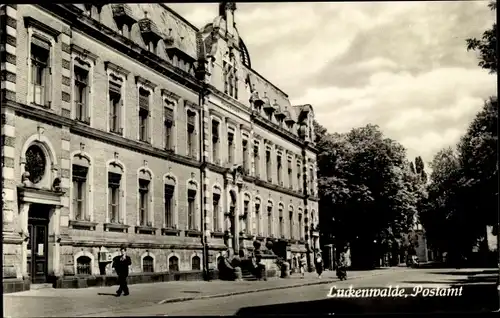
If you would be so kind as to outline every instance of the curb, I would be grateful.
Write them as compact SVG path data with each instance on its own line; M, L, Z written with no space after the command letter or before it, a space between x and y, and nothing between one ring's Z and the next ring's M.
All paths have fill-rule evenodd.
M200 296L184 297L166 299L156 303L160 305L162 304L182 302L194 300L210 299L215 298L220 298L239 295L270 291L277 290L295 288L327 284L339 281L338 279L330 279L326 280L290 285L261 288L259 289L248 290L218 294ZM368 275L354 276L349 278L348 280L377 276L384 275L388 271L383 271Z

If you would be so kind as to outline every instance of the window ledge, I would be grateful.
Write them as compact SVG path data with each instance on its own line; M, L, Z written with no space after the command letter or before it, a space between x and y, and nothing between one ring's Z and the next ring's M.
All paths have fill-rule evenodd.
M256 238L256 240L263 241L267 238L261 235L258 235Z
M90 230L95 231L97 226L98 222L94 222L83 220L70 220L69 223L70 228L77 229L86 230Z
M104 223L104 230L108 232L111 231L116 232L120 232L127 233L130 226L122 224L114 223Z
M305 244L306 243L305 239L302 239L297 241L299 242L297 243L301 244Z
M162 235L171 236L179 236L181 230L173 228L163 228L161 229Z
M212 231L211 233L212 237L217 238L223 238L224 236L224 232L223 232L219 230L217 231Z
M31 106L40 107L46 109L50 109L51 107L50 103L49 105L36 104L38 103L31 102L30 104Z
M185 230L185 235L189 237L200 237L202 236L202 232L198 230L191 229L189 230Z
M146 234L155 235L156 233L157 228L152 227L148 226L135 226L135 230L136 234Z
M298 241L295 239L290 239L290 243L293 244L297 244Z

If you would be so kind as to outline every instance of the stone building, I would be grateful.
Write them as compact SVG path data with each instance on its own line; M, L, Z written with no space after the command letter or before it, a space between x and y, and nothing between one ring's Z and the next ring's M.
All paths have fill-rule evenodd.
M253 239L288 241L288 259L319 247L317 228L318 208L313 122L314 112L310 105L291 105L287 95L251 68L250 56L235 24L235 3L223 2L213 22L199 30L164 4L44 4L1 5L2 59L3 269L4 279L43 283L55 277L108 274L110 260L125 243L133 263L131 272L192 272L214 267L222 251L229 249L244 256L252 247Z

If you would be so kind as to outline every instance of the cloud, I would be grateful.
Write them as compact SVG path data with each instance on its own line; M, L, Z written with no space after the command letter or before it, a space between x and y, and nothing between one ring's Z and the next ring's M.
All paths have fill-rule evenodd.
M400 142L407 148L409 157L420 155L428 162L441 147L454 146L476 113L483 106L483 100L496 93L496 78L478 67L476 53L466 51L465 38L480 37L483 31L491 26L496 15L487 8L487 1L457 1L453 2L384 2L261 3L238 3L235 20L239 33L249 50L253 68L290 95L293 104L309 103L313 105L318 121L331 132L343 132L370 123L379 125L387 136ZM218 4L168 4L190 21L200 27L213 20L218 12Z

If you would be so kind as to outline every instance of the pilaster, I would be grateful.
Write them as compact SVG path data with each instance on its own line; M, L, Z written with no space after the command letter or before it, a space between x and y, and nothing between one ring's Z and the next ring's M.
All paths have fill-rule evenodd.
M2 176L2 202L3 224L3 232L14 232L14 217L17 210L16 201L17 191L16 187L15 166L15 140L16 136L15 125L15 112L11 109L2 107Z
M63 235L68 233L69 214L70 199L69 201L70 190L71 186L70 185L71 180L70 169L71 162L70 153L70 143L71 137L69 127L63 126L61 130L61 144L60 167L60 172L59 176L61 180L61 188L64 193L61 199L61 204L62 206L57 217L59 218L60 230Z

